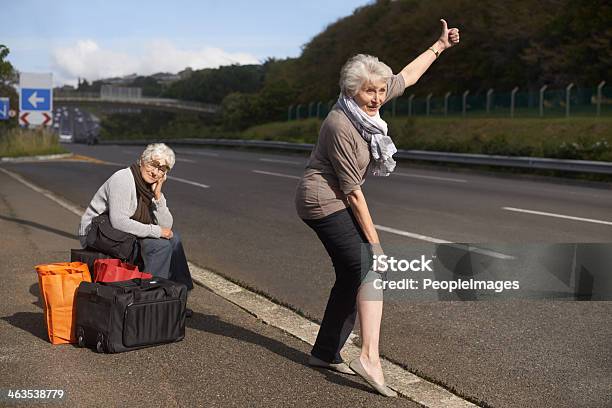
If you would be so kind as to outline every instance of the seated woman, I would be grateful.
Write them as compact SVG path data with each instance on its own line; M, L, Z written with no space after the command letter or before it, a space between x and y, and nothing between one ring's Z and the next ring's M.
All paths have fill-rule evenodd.
M164 143L155 143L146 147L137 163L116 172L98 189L81 219L79 235L82 246L86 248L86 237L93 219L101 214L108 213L112 227L118 230L135 235L138 239L139 252L144 264L144 270L155 276L166 278L187 285L187 289L192 289L193 285L183 247L178 234L172 231L173 218L166 204L166 199L162 191L169 170L175 165L175 153Z

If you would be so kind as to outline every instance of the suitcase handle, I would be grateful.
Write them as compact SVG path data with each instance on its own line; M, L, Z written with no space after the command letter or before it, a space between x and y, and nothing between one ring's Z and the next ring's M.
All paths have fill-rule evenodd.
M134 300L135 301L139 301L141 296L140 295L141 292L148 292L148 291L161 288L164 292L166 296L166 298L179 298L179 294L176 292L176 288L174 287L165 287L161 285L157 284L158 285L144 286L140 286L142 290L139 292L137 291L133 292Z
M139 278L135 278L127 281L113 282L112 285L116 287L121 287L124 289L124 293L128 293L129 289L137 287L141 289L141 291L148 291L161 288L165 291L166 297L178 298L179 294L174 286L170 287L163 286L153 280L150 281ZM134 299L136 300L138 296L137 295L138 292L134 292ZM146 282L150 282L150 284L143 284Z
M94 303L98 303L99 299L100 299L98 287L96 286L95 285L95 290L89 293L89 298L90 302Z

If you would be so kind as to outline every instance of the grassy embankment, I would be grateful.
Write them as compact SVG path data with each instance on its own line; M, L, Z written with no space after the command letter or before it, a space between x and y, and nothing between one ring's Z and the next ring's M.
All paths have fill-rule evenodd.
M57 134L45 129L31 129L12 128L1 134L0 135L0 157L15 157L66 153L66 150L60 146Z
M391 135L398 148L450 152L542 157L588 160L612 161L612 118L558 118L552 119L466 118L392 118L388 120ZM277 140L312 143L316 140L320 121L315 119L273 123L252 127L242 132L241 136L248 139Z

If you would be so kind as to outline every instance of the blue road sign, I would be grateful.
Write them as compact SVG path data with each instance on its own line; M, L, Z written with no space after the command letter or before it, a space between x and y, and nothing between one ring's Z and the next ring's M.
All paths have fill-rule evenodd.
M10 107L9 102L9 98L0 98L0 120L8 120L9 118L9 111Z
M51 93L50 89L21 88L21 111L51 111Z

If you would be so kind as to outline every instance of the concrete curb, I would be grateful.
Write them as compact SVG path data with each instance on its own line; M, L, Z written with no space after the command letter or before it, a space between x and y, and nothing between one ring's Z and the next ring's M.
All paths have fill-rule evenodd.
M190 262L189 265L193 280L218 295L243 309L266 323L283 331L311 345L314 344L320 326L296 313L288 308L277 304L266 298L240 286L204 268L198 266ZM382 363L387 381L398 393L425 407L438 408L458 408L477 407L477 405L465 400L445 389L422 378L383 358ZM342 351L343 357L347 362L360 356L360 348L354 344L354 340L357 336L353 333Z
M37 156L32 156L10 157L1 157L0 162L32 162L50 160L61 159L71 157L73 156L73 153L66 153L64 154L43 155Z

